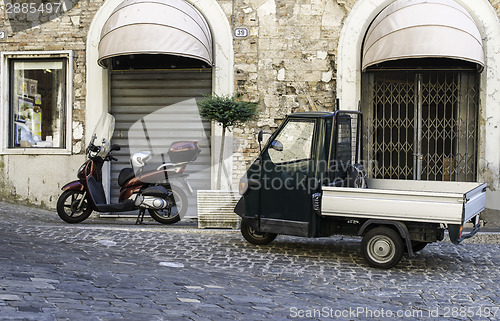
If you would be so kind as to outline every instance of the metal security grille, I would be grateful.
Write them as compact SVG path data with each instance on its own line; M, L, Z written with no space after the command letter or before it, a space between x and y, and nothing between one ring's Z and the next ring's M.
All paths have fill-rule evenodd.
M363 95L362 110L365 115L364 144L363 152L367 163L367 169L370 177L388 179L407 179L449 181L475 181L476 175L477 161L478 74L474 72L454 71L374 71L363 74Z

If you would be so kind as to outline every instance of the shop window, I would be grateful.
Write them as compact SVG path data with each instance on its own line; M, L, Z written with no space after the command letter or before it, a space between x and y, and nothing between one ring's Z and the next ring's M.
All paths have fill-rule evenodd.
M70 124L67 123L71 120L71 78L68 68L71 55L67 52L62 53L46 55L4 54L2 58L3 65L8 73L3 79L8 82L8 89L4 89L3 93L8 99L4 100L4 114L8 120L4 125L5 139L2 144L4 152L17 152L30 153L70 151L71 143Z

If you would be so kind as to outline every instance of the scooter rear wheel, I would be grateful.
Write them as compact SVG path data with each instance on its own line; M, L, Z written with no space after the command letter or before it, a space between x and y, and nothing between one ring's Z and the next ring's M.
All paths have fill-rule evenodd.
M63 192L60 196L57 203L57 212L60 218L64 221L68 223L79 223L83 221L89 217L92 212L92 209L89 205L87 199L82 199L84 192L80 191L69 190Z
M182 216L183 218L187 211L188 202L187 197L182 190L175 186L171 186L172 194L173 199L169 199L168 201L170 205L166 208L161 210L149 209L149 213L154 220L160 223L165 224L173 224L181 220Z

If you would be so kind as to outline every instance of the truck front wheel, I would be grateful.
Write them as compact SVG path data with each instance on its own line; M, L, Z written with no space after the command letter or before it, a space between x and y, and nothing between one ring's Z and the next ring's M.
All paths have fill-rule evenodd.
M250 227L243 222L241 222L241 232L244 238L249 242L256 245L265 245L270 243L276 238L277 234L271 233L264 233L258 232L254 229Z
M404 251L404 244L403 239L397 232L390 228L383 226L374 228L368 231L364 236L361 243L361 250L364 257L370 266L378 268L388 269L398 264L402 258Z

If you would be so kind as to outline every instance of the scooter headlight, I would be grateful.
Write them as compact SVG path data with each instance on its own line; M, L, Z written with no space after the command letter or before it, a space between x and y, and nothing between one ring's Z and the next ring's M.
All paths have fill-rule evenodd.
M81 165L77 172L78 174L78 175L83 172L87 164L88 163L85 163Z

